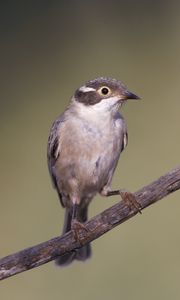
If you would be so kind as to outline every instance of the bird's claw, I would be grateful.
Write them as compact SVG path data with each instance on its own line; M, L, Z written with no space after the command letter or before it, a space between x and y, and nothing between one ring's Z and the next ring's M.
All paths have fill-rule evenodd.
M73 219L71 223L71 229L73 233L74 239L80 243L82 246L82 240L84 240L83 233L83 231L86 231L88 233L89 231L85 226L84 224L80 222L76 219Z
M137 200L134 194L131 193L126 190L122 189L124 190L120 190L119 193L122 199L126 204L131 211L137 211L141 214L142 214L141 210L142 208L140 204Z

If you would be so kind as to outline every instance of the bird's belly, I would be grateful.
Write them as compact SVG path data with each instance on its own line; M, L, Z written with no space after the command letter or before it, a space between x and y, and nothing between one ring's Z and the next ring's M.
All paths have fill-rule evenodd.
M93 142L91 138L91 142L86 141L79 145L75 145L70 149L65 149L67 150L62 152L56 166L56 169L58 173L58 178L60 178L61 189L65 190L66 193L71 193L75 191L78 193L81 198L86 196L88 193L93 195L100 191L103 186L108 182L109 175L116 165L119 157L120 149L118 142L112 141L105 145L104 141L102 139L98 141L97 140Z
M107 182L110 175L115 168L119 157L121 146L121 142L118 136L113 132L113 128L107 132L107 129L103 131L92 128L84 128L80 127L79 130L74 131L73 134L67 137L62 141L61 148L61 152L55 166L55 173L57 174L56 178L59 178L58 186L60 191L65 194L70 196L75 195L80 199L85 198L89 195L91 199L96 193L100 191Z
M118 162L119 157L120 153L120 149L116 143L112 143L107 146L106 147L101 153L98 158L95 165L94 172L94 179L96 182L98 187L98 191L100 191L104 185L108 182L109 176L111 176L112 172L115 168Z

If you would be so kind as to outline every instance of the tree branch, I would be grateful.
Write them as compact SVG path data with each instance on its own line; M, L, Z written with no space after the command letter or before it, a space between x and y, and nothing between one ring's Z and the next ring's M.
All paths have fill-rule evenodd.
M80 239L81 243L75 239L72 230L63 236L57 237L45 242L0 259L0 281L16 274L39 266L57 258L57 257L80 247L96 239L116 226L124 222L138 213L138 209L135 211L130 210L123 200L94 217L85 224L87 230L82 230L80 233ZM180 167L177 167L152 183L144 187L135 193L133 194L143 209L163 198L169 194L179 189L180 189Z

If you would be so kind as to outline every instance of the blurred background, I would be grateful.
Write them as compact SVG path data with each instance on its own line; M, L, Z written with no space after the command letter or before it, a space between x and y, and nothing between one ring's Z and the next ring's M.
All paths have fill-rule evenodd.
M180 122L180 1L162 1L98 0L87 1L79 0L71 1L38 1L2 1L0 5L0 74L0 226L0 257L4 256L59 235L63 222L64 212L59 203L57 195L51 184L46 162L46 148L49 129L53 121L66 107L75 89L88 80L100 76L110 76L120 79L127 84L130 90L140 96L144 100L137 102L129 102L123 109L129 132L129 143L121 158L113 182L113 188L125 188L131 191L135 191L154 180L179 164L180 144L179 140ZM13 277L1 282L0 293L1 300L18 299L34 300L59 299L128 299L138 300L145 299L171 299L175 300L180 298L180 236L179 229L180 193L176 192L163 201L144 210L142 215L138 215L97 240L93 244L93 258L86 263L75 263L71 266L61 269L55 267L53 262ZM90 217L95 215L118 201L118 197L111 199L97 197L90 207Z

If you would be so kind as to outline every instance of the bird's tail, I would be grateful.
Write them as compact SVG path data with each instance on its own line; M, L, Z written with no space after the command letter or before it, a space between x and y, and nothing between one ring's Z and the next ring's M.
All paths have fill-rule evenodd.
M55 262L56 262L56 264L60 266L64 266L68 265L74 261L75 260L81 261L85 261L87 259L91 256L91 248L90 244L88 244L78 249L57 258ZM66 208L64 224L62 235L71 230L72 213L71 212L68 208ZM87 207L83 208L81 208L78 214L78 221L83 223L87 221Z

